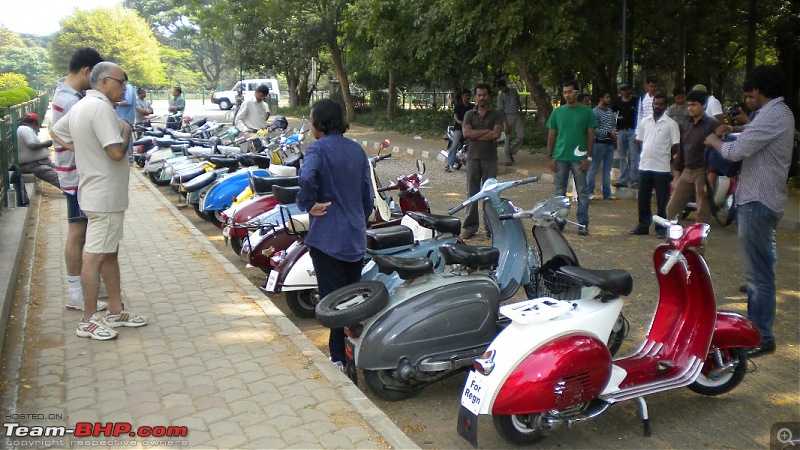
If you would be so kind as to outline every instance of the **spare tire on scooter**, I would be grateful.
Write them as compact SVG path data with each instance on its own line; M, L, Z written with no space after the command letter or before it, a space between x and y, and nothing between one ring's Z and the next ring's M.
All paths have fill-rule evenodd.
M326 296L316 305L315 312L320 324L329 328L340 328L352 325L371 317L385 307L389 299L388 291L383 283L376 281L362 281L337 289Z

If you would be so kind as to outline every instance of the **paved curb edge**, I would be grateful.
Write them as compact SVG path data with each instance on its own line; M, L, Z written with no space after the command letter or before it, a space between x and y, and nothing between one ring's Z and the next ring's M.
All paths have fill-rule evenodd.
M373 429L381 435L391 447L398 449L410 449L419 448L388 416L373 403L343 374L336 369L325 356L269 299L244 276L238 268L228 261L188 219L156 188L136 170L131 170L144 184L201 245L244 290L249 298L253 300L276 325L283 334L290 337L292 342L307 358L311 359L319 370L333 386L341 392L344 397Z

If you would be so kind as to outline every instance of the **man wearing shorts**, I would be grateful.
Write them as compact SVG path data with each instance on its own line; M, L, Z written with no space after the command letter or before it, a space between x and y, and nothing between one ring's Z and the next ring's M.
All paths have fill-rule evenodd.
M100 340L116 339L118 333L113 329L121 326L138 327L147 325L147 318L125 310L121 298L120 273L117 253L123 230L124 212L128 206L129 167L126 158L132 127L115 115L113 104L121 99L125 91L125 74L118 65L108 62L100 62L90 72L91 90L87 91L86 97L74 106L51 130L51 136L64 147L74 147L79 180L78 200L88 219L81 274L84 302L83 318L79 323L76 332L77 336ZM108 291L108 311L104 317L96 313L96 306L101 276Z
M82 258L86 229L86 218L78 203L77 193L78 185L78 175L75 163L75 154L72 148L67 148L55 143L55 167L61 188L65 194L67 206L68 230L64 254L66 264L68 296L65 308L73 310L83 310L84 301L80 281ZM93 67L104 60L95 49L86 47L75 50L70 60L68 74L58 81L52 103L52 124L55 125L83 96L83 92L90 87L89 74ZM106 310L106 302L98 302L97 310Z

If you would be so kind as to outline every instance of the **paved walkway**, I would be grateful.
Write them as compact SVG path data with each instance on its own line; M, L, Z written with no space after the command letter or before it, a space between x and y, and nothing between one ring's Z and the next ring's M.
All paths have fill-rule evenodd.
M187 426L188 435L172 439L192 448L414 448L414 444L336 368L277 308L210 244L203 235L137 173L131 177L130 201L120 253L123 295L127 308L152 317L148 327L122 329L116 341L100 342L77 337L74 332L81 313L64 310L66 272L62 257L66 233L65 202L56 193L40 197L30 289L17 290L31 296L20 383L6 391L6 405L16 386L19 397L12 402L16 409L4 408L3 422L16 422L26 426L74 426L80 422L129 422L133 428ZM108 437L81 438L66 437L62 447L77 439L97 442ZM138 440L141 447L150 438L122 436L117 441Z

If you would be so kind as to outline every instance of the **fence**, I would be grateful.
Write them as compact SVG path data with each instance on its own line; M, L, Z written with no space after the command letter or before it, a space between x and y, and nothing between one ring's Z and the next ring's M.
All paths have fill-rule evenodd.
M15 105L9 108L0 109L0 214L4 204L7 208L7 191L9 187L9 167L19 164L16 130L19 121L25 114L33 112L38 114L41 121L45 116L49 103L49 99L43 91L37 98L21 104Z

